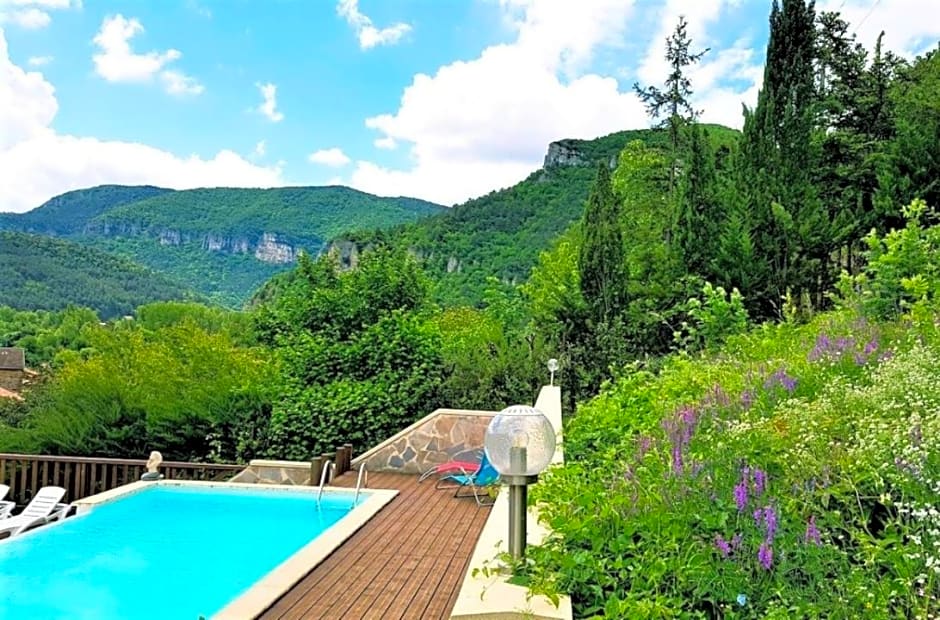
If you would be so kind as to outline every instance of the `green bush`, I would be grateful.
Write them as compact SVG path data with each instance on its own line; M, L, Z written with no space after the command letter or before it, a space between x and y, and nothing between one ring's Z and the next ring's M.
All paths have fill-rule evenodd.
M527 577L534 592L571 593L577 617L790 618L926 618L940 611L940 450L927 438L940 437L940 338L910 322L879 326L845 312L822 316L805 326L764 326L730 339L720 353L694 360L678 356L669 359L657 375L638 369L611 385L582 408L566 429L566 464L545 475L534 491L553 536L530 552Z

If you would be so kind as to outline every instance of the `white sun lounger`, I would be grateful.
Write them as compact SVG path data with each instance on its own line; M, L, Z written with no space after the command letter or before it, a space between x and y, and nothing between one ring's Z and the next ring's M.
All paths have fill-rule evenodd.
M0 533L8 532L11 536L15 536L31 526L43 524L53 520L62 518L67 513L69 505L59 503L66 491L63 487L49 486L41 488L20 514L6 518L0 521Z
M7 518L12 512L15 506L15 502L11 501L4 501L4 496L5 498L9 491L9 485L0 484L0 520Z

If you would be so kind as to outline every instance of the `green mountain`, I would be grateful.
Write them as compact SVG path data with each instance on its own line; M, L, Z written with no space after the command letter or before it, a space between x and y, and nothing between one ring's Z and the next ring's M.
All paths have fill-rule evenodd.
M412 198L383 198L344 187L296 187L269 189L214 188L177 191L151 187L102 186L58 196L33 211L21 215L5 214L0 217L0 228L60 236L122 256L159 271L218 302L233 306L241 305L260 284L292 264L301 250L317 255L329 239L346 231L389 227L440 212L445 207Z
M43 236L14 232L0 232L0 306L8 306L19 309L41 309L58 310L72 304L95 309L103 319L132 313L137 306L154 301L195 298L194 294L168 278L125 259L88 247L68 241Z
M514 186L469 201L435 216L387 230L348 234L335 241L334 245L345 263L355 263L359 252L373 244L385 242L404 245L423 260L425 267L440 283L438 296L443 303L479 303L488 277L494 276L507 283L518 283L526 279L540 252L580 217L599 160L607 162L613 167L621 150L631 140L641 140L652 147L667 147L669 137L664 130L645 129L622 131L592 140L565 139L550 144L542 168ZM719 125L703 125L716 146L728 146L737 140L738 132Z
M151 186L133 186L103 185L86 189L71 191L55 197L32 211L22 214L0 213L0 229L55 236L67 236L81 234L89 220L113 208L173 191Z

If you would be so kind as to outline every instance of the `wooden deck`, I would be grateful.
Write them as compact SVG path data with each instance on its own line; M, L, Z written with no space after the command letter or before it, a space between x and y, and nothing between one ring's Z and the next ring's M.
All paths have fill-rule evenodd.
M398 496L262 615L261 619L337 619L428 620L448 618L457 596L472 552L489 513L489 508L477 506L472 498L453 498L453 491L435 490L433 479L418 484L416 476L385 473L369 474L368 487L379 489L399 489ZM351 471L335 480L334 486L355 486L355 474Z

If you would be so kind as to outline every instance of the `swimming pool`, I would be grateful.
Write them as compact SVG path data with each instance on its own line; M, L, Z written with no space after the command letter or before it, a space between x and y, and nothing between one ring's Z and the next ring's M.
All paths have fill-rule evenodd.
M232 615L233 600L252 599L258 612L264 608L262 599L279 596L268 583L259 594L257 584L280 572L281 590L289 587L378 510L376 499L390 500L385 491L364 491L359 506L353 509L353 492L325 492L318 507L314 489L288 490L268 487L167 483L138 486L133 491L95 506L83 514L0 543L0 618L7 620L42 618L96 619L209 618L224 608ZM287 584L282 569L294 563L289 575ZM352 515L355 527L342 526ZM314 547L320 550L312 556L307 552Z

